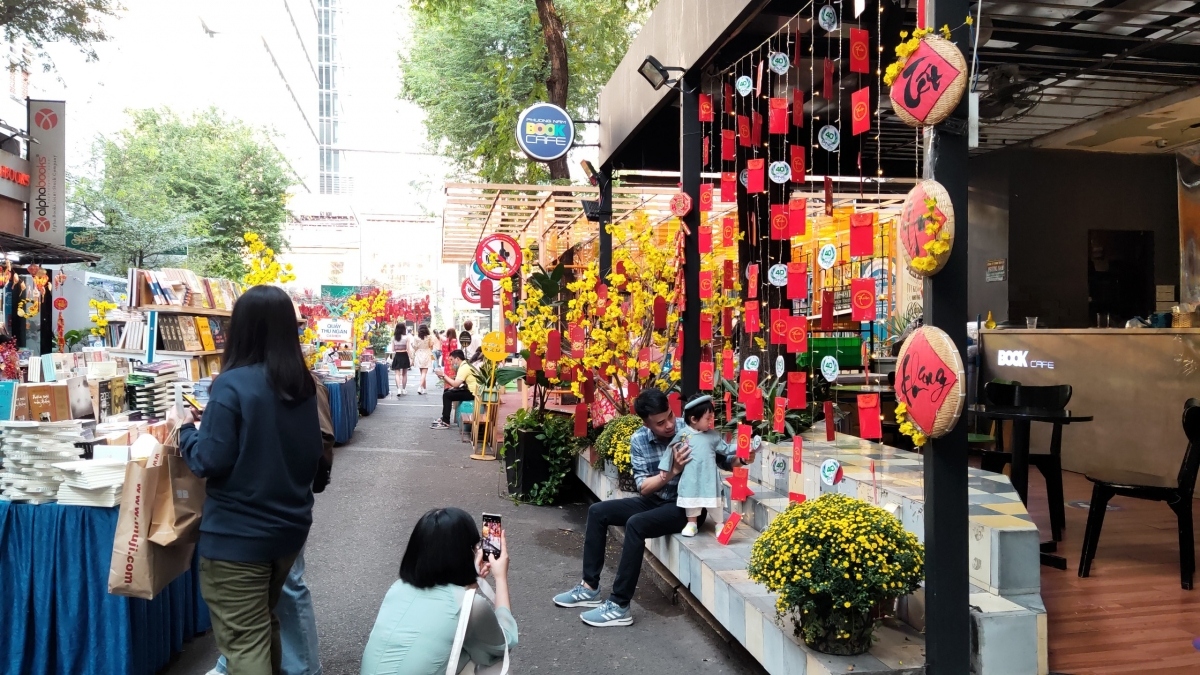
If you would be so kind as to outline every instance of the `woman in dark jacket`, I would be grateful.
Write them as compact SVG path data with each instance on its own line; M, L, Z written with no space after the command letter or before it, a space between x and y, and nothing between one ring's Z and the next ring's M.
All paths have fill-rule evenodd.
M313 484L323 450L315 383L307 368L300 348L293 302L280 288L256 285L236 302L228 332L221 375L215 379L199 430L190 422L180 429L180 450L190 468L208 482L199 543L201 592L210 609L216 640L233 673L255 675L280 672L279 624L273 612L286 577L305 543L312 520Z

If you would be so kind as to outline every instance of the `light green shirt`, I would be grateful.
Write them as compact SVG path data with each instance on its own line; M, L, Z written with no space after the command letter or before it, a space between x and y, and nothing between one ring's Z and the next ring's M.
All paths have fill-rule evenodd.
M360 675L444 675L457 628L459 614L465 588L448 584L421 590L398 579L390 588L384 599L362 658ZM495 608L477 591L474 601L462 652L459 657L459 670L469 659L481 666L491 665L502 659L506 644L510 649L517 644L517 624L507 608Z

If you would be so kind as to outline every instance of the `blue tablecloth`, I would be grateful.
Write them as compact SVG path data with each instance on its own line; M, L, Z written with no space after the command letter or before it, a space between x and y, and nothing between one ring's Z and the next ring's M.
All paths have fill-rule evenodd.
M118 508L95 508L49 504L37 506L0 501L0 672L45 675L152 675L167 664L173 653L181 651L184 642L211 628L208 607L201 598L197 565L166 587L154 600L148 601L107 594L109 566L118 516Z
M373 372L376 373L378 385L378 396L381 398L388 396L390 392L390 370L383 365L377 364Z
M352 436L358 420L358 411L357 388L356 382L349 381L345 383L326 382L324 386L328 389L335 432L335 443L342 444L348 442Z
M375 369L374 371L360 372L357 377L359 392L359 410L364 415L369 415L374 411L377 406L379 393L379 384Z

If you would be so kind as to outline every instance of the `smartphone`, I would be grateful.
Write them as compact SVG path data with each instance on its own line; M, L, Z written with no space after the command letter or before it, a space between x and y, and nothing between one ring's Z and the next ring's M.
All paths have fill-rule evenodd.
M184 393L183 396L183 400L197 410L203 412L204 410L204 405L199 402L193 395Z
M484 560L498 556L500 552L501 541L500 536L502 529L502 520L499 514L482 513L483 528L482 533L483 552Z

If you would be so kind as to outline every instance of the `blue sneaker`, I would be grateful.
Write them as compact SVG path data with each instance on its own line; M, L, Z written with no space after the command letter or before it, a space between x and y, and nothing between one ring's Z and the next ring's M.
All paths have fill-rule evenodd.
M599 598L599 590L591 590L582 583L578 583L572 590L556 595L553 599L555 605L566 608L583 607L597 607L603 603Z
M623 608L609 599L601 605L580 615L581 620L588 625L599 627L612 626L627 626L633 624L633 618L628 607Z

